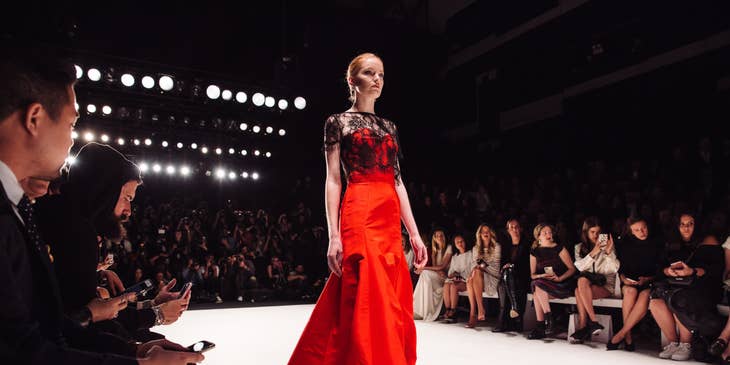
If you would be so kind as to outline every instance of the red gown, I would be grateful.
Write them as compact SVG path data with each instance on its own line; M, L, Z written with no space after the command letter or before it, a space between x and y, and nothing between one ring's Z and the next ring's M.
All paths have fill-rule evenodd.
M325 124L325 149L339 148L341 160L347 179L347 186L340 209L340 233L343 246L342 277L331 275L316 305L300 339L289 361L290 365L413 365L416 360L416 333L413 318L412 285L401 242L400 203L394 187L399 175L398 157L399 147L395 126L389 121L369 113L346 113L332 115Z

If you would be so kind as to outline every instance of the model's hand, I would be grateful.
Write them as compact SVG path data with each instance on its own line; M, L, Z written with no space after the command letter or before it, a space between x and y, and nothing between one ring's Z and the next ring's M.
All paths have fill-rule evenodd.
M427 250L420 236L416 234L415 236L411 236L410 241L413 250L415 254L414 257L414 266L417 268L421 268L425 267L428 259Z
M339 277L342 273L342 243L339 237L331 238L329 242L329 246L327 256L328 265L330 269L333 273Z

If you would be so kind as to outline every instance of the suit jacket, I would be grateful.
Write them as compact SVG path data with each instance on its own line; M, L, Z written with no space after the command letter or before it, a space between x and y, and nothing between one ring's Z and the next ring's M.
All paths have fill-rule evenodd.
M47 252L38 250L30 239L24 225L15 214L1 183L0 186L0 277L4 280L0 287L0 363L7 364L103 364L107 365L126 364L137 364L137 360L110 354L86 352L79 349L107 352L113 352L131 355L132 348L112 336L100 333L81 327L63 316L58 287Z

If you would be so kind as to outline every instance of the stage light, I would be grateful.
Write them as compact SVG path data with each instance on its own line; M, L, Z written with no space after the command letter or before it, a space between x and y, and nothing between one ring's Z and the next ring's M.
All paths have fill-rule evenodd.
M279 99L278 105L279 109L284 110L286 110L288 108L288 104L287 100L281 99L280 101Z
M247 130L248 126L246 123L241 123L239 127L242 131L243 131Z
M208 153L208 149L207 147L203 147L202 146L201 151L203 154L207 154Z
M99 70L95 68L92 68L87 71L87 75L90 80L95 82L100 80L101 78L101 74Z
M241 175L244 179L247 179L249 177L249 173L244 171Z
M182 166L180 169L180 171L181 175L186 176L188 176L190 173L190 168L186 166Z
M95 137L93 133L91 132L86 132L84 135L84 140L88 142L91 142L95 140Z
M279 132L278 132L280 136L284 136L286 133L287 132L283 129L280 129Z
M294 104L297 109L302 110L306 107L306 100L302 97L298 97L294 99Z
M206 176L211 176L212 174L213 173L209 170L208 169L205 173Z
M235 149L233 148L229 148L228 152L230 153L228 154L235 154Z
M149 76L144 76L141 81L143 87L147 89L150 89L154 87L155 82L153 78Z
M221 92L219 87L215 85L209 85L206 91L207 96L211 99L215 100L219 97Z
M259 150L255 150L254 153L255 156L259 156L260 155L260 151Z
M141 172L145 173L149 171L149 165L147 163L143 162L139 164L139 168Z
M235 180L237 176L235 172L231 171L228 175L229 179L234 180Z
M243 149L242 151L241 149L241 155L246 156L248 154L247 150Z
M167 141L162 141L162 143L161 144L163 148L167 148L169 144L168 143Z
M128 73L126 73L121 76L121 81L123 85L127 87L131 87L135 84L135 80L134 76Z
M265 98L265 105L270 108L275 106L276 104L275 98L269 96Z
M270 126L266 128L266 133L269 134L273 133L273 127Z
M77 139L79 135L78 136L78 132L74 131L72 131L71 134L72 139Z
M240 103L245 103L247 100L247 94L244 92L237 92L236 97L236 101Z
M182 149L184 145L182 144L184 143L178 142L177 144L177 148L180 149Z
M135 146L139 146L141 143L139 139L135 139L134 138L133 143Z
M78 65L74 65L75 70L77 79L81 79L83 76L83 69Z
M109 141L109 139L110 139L108 135L104 134L100 136L100 138L102 142L106 142L105 143Z
M163 90L166 91L170 91L174 87L174 83L173 78L167 75L163 75L165 76L161 76L158 82L159 87Z
M191 146L191 148L195 150L196 148L197 150L198 146L196 143L192 143Z
M96 106L93 104L88 104L87 107L87 112L92 114L96 112L97 110Z
M258 106L262 106L265 102L265 97L263 94L259 93L255 93L252 98L252 101L254 105Z
M216 147L215 152L217 155L221 155L222 154L222 150L221 148L217 148Z
M147 138L144 142L146 146L151 146L152 142L151 139Z
M171 165L168 165L166 169L167 174L170 175L174 175L176 170L175 171L175 167Z
M232 99L232 93L231 91L226 89L227 90L223 90L221 94L222 99L227 100L227 101Z
M158 173L162 170L161 166L158 164L154 164L152 168L153 172Z
M76 162L76 158L73 156L68 156L66 159L66 163L70 166L71 166Z
M255 133L259 133L261 129L259 126L254 126L253 128L253 132Z
M217 169L215 173L217 178L222 179L226 176L226 171L223 169L219 169L221 168Z
M117 142L120 146L125 145L126 141L122 138L119 138L117 141Z
M102 113L105 115L110 115L112 112L112 108L110 106L106 105L105 104L102 108Z
M266 152L266 154L265 154L267 158L270 158L272 156L271 152Z
M251 176L254 180L258 180L259 178L259 174L256 172L254 172Z

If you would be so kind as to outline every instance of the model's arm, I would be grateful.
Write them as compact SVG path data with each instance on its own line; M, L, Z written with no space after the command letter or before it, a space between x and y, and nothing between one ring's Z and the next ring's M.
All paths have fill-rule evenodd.
M342 187L340 171L340 146L337 144L326 149L326 168L327 172L325 186L325 199L327 224L329 235L329 246L327 255L328 265L332 272L341 277L342 248L342 244L340 236L339 215L341 191Z
M411 244L415 255L415 261L414 263L417 268L423 268L427 262L427 250L422 240L415 221L405 186L400 177L398 175L395 188L400 204L401 218L409 235Z

